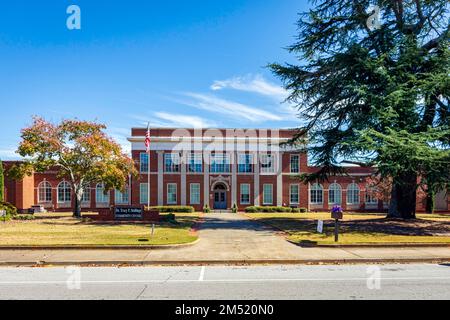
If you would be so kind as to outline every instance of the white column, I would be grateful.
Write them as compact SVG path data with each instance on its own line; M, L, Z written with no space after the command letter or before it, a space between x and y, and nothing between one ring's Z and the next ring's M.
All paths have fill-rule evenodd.
M210 169L209 165L210 163L210 155L208 152L204 152L203 168L204 170L204 206L207 205L210 207L210 173L209 175Z
M231 206L234 206L234 204L238 205L237 200L237 156L236 152L232 152L230 156L231 156L232 165L232 169L231 194Z
M260 173L259 158L259 154L257 153L253 153L254 161L254 205L256 206L260 206L261 202L260 195Z
M163 206L164 204L164 153L163 151L159 151L157 152L158 156L158 206Z
M283 153L278 151L277 156L277 161L276 159L277 167L277 206L283 206L283 167L282 163Z
M183 152L181 156L181 190L180 194L181 198L181 204L182 206L186 206L187 202L187 175L187 153Z

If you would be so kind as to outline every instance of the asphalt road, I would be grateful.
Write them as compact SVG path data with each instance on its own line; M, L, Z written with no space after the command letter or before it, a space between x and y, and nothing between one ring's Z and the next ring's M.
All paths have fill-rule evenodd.
M127 268L0 268L0 299L86 299L90 300L107 299L154 299L163 300L167 299L250 300L266 299L270 300L315 299L325 300L342 299L450 299L450 265L411 265L355 266L263 266L241 267L173 267Z

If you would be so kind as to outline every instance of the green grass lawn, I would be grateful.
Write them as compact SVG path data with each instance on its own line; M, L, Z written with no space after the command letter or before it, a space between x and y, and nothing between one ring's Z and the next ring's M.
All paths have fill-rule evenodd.
M408 221L385 219L385 214L346 214L340 226L340 240L338 244L391 244L414 243L450 243L450 215L418 215L418 220ZM332 220L329 213L306 213L300 214L284 213L262 214L246 214L246 215L259 221L265 223L285 232L289 241L300 244L336 244L334 241L334 220ZM317 224L318 220L324 220L324 234L317 233Z
M199 214L176 214L177 223L162 222L156 225L154 236L151 237L151 224L112 224L105 223L99 224L84 220L83 221L72 219L71 214L59 213L47 213L45 214L37 214L35 220L27 221L11 221L4 223L0 223L0 245L15 246L34 246L38 245L49 246L56 246L67 245L71 246L84 245L134 245L138 246L147 245L162 245L183 244L190 243L198 239L198 236L192 232L191 227L199 220Z

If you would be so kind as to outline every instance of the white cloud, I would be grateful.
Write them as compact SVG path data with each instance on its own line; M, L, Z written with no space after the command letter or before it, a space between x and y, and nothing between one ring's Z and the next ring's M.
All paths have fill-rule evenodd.
M211 87L212 90L217 91L225 89L231 89L248 92L257 93L262 95L271 97L281 102L287 98L289 94L283 87L273 83L269 82L261 75L250 75L243 77L235 77L227 80L215 81Z
M151 116L147 117L143 116L131 116L137 120L143 125L147 125L149 122L151 127L172 128L212 128L217 127L217 123L213 121L196 116L186 115L175 113L160 112L156 112Z
M280 121L284 119L280 116L270 112L252 107L239 103L219 98L215 96L196 93L184 93L188 97L193 99L189 101L181 101L179 102L193 107L211 112L227 115L239 119L244 119L251 122Z
M0 149L0 159L5 160L16 160L21 158L19 154L16 153L14 149Z

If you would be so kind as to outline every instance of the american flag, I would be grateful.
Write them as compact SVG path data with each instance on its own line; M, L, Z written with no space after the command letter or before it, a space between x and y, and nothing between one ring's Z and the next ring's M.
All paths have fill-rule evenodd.
M149 124L147 129L145 141L146 151L149 152L150 150L151 139L150 132L150 124Z

